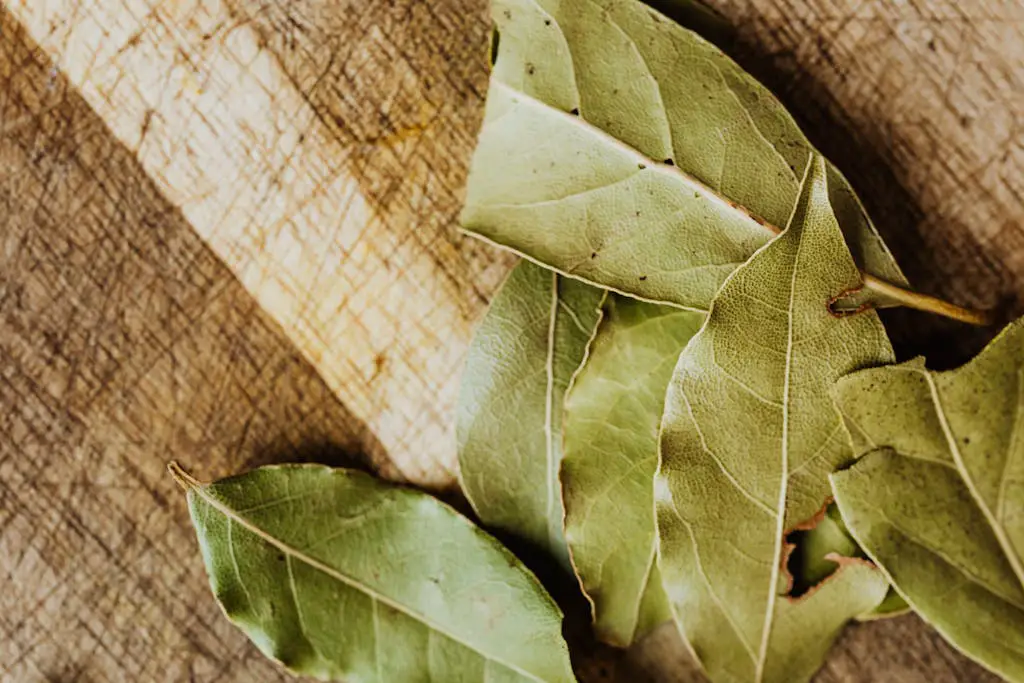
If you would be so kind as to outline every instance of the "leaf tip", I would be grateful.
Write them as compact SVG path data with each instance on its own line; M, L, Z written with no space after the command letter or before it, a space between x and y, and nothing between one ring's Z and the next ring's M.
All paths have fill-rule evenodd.
M187 472L175 461L170 461L167 466L168 471L179 486L187 492L192 490L201 486L200 482L193 477Z

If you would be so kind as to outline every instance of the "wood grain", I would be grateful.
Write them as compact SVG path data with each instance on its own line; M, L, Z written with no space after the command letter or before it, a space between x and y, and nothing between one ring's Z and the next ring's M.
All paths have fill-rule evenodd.
M22 683L41 681L220 681L285 680L225 621L211 600L180 494L165 475L166 460L177 456L214 477L286 456L383 466L384 451L368 429L351 414L175 208L164 199L136 161L42 55L27 44L8 14L0 14L0 119L5 123L0 145L0 406L0 680Z
M482 105L487 31L483 0L148 0L8 0L0 8L0 521L0 681L286 681L224 621L210 596L182 498L162 471L166 460L178 457L207 479L265 462L297 458L354 464L443 489L452 483L451 411L459 366L472 328L511 260L454 235L453 221ZM916 285L958 301L1019 312L1024 269L1024 87L1024 8L1019 2L723 0L713 3L739 31L738 56L792 106L813 138L849 175ZM913 617L849 628L818 681L990 681ZM577 609L569 604L582 681L700 681L671 628L625 656L589 643ZM889 316L903 356L926 351L945 366L962 360L989 337L910 313Z
M794 0L755 2L731 0L715 3L738 29L740 61L771 87L795 113L814 143L848 175L915 288L967 305L998 310L1003 322L1024 313L1024 3L1017 0L903 0L899 2L805 2ZM926 354L935 367L949 367L965 361L991 337L994 330L972 329L929 316L903 311L887 313L886 320L901 357Z
M464 258L448 235L480 111L480 89L486 78L486 23L483 3L455 6L439 16L422 3L389 4L323 3L318 7L204 0L150 3L145 0L18 0L9 9L141 164L160 190L270 314L353 413L368 423L390 454L399 477L438 489L454 485L454 406L459 368L475 319L498 280L487 269L505 259L472 245ZM303 56L301 60L282 58L284 49Z

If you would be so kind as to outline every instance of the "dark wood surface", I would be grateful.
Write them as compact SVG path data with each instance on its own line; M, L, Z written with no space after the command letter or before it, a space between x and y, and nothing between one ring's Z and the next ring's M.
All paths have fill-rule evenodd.
M454 219L486 88L486 10L481 0L297 0L176 1L7 0L0 14L0 598L0 681L274 681L287 679L224 620L210 595L183 499L163 468L174 457L205 479L264 463L299 459L362 466L450 493L454 460L450 424L459 364L477 319L512 260L455 234ZM920 290L1018 315L1024 274L1024 8L1019 2L886 2L727 0L713 3L737 30L737 55L794 109L816 143L849 175L909 275ZM949 683L989 679L914 617L849 627L817 680ZM628 656L597 648L573 625L582 680L700 680L669 628ZM903 313L887 317L903 357L926 352L938 367L962 362L993 334Z

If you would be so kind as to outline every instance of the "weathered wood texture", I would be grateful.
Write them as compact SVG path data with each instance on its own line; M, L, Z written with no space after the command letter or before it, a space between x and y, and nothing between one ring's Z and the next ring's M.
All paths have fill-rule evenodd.
M453 410L460 359L475 317L503 271L489 266L507 260L472 242L460 251L449 230L474 136L486 74L486 23L483 3L434 3L190 1L22 0L8 8L131 153L153 182L268 312L344 403L378 435L400 477L441 488L454 480Z
M474 324L512 260L456 235L452 227L486 84L486 11L482 0L113 0L5 0L0 20L0 554L0 681L219 681L286 680L222 619L209 594L183 501L162 468L174 456L208 479L263 462L299 458L355 463L441 489L452 484L451 414L459 366ZM798 110L812 137L849 174L916 285L955 300L1019 313L1024 270L1024 8L1017 2L722 1L714 3L739 30L741 58ZM986 678L915 618L851 627L820 677L820 681L972 681ZM612 680L696 680L671 632L625 660L604 650L584 655L585 681ZM904 355L928 350L944 365L961 360L990 336L905 313L889 317Z

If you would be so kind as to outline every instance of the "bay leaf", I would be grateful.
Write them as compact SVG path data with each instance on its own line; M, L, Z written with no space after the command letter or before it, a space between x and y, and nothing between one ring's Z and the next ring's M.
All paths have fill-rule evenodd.
M838 513L838 509L834 503L830 503L822 512L804 526L790 532L786 542L791 545L786 563L787 568L793 579L793 585L789 593L793 595L802 595L824 581L838 569L842 558L866 559L857 543L848 533Z
M601 640L623 648L671 617L656 563L656 542L653 509L653 478L658 464L658 434L666 387L681 350L701 326L705 315L643 302L613 294L604 302L604 315L589 349L587 361L579 370L566 397L563 424L564 456L561 473L566 535L576 573L592 605L596 633Z
M896 589L890 586L883 601L873 610L869 613L858 616L858 621L871 621L885 619L904 615L909 613L911 609L909 605Z
M229 619L265 653L293 671L325 680L376 683L445 681L455 683L571 682L575 680L561 633L561 613L533 575L507 550L455 511L424 493L383 483L363 473L314 465L265 467L210 484L201 484L172 464L171 471L187 491L190 511L214 594Z
M818 514L831 492L827 475L854 457L839 416L828 397L834 380L856 369L892 361L893 354L883 328L875 312L836 318L822 304L837 292L856 287L861 279L842 237L829 200L828 168L818 157L808 167L800 197L786 232L756 253L726 281L715 300L706 323L682 353L668 389L660 439L661 467L655 485L661 571L675 619L713 681L797 682L810 679L846 620L870 610L882 600L888 587L883 575L865 562L849 561L813 591L796 600L787 595L789 580L784 564L786 534Z
M921 359L900 365L863 371L842 379L835 389L836 400L863 455L851 468L831 476L837 501L851 533L891 579L896 588L914 610L964 653L1009 680L1024 681L1024 410L1024 323L1018 321L1002 332L978 357L959 369L946 372L929 372Z
M583 281L647 300L705 311L724 279L774 236L793 211L812 147L784 107L761 85L712 44L636 0L495 0L491 5L500 40L489 89L485 119L471 167L462 225L467 231ZM861 284L905 283L904 278L846 180L826 161L830 200L857 263L874 276ZM888 305L900 289L887 286L879 300Z
M563 532L563 511L558 475L562 457L561 440L563 402L570 380L583 361L598 322L605 291L560 276L524 260L516 266L492 302L471 343L463 373L457 409L456 430L462 489L481 520L488 526L514 534L550 552L568 568L568 555Z
M835 503L831 502L819 519L814 520L813 528L791 532L787 540L794 545L786 564L793 579L793 588L789 594L798 595L813 589L829 577L850 559L869 559L847 528ZM857 621L870 621L899 616L908 612L910 607L891 586L881 603L868 612L857 616Z

